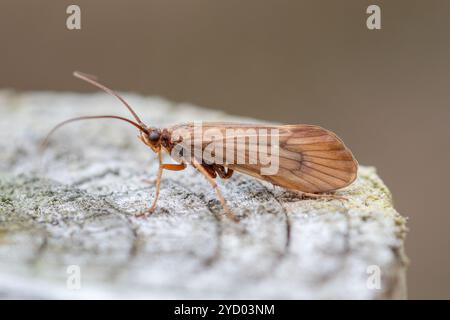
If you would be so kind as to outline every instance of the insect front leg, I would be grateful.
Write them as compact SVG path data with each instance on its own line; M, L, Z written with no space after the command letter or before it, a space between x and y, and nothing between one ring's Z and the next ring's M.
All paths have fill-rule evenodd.
M184 170L186 168L186 164L184 163L180 163L182 164L163 164L161 165L163 170L178 171ZM157 182L157 179L155 178L153 179L143 179L142 181L149 184L153 184Z
M160 191L160 186L162 175L163 170L180 171L185 169L186 168L186 164L185 163L177 164L163 164L162 161L162 152L158 153L159 166L156 180L156 184L155 197L151 206L149 209L143 212L138 214L137 216L147 216L152 213L153 213L156 208L156 205L159 197Z
M219 199L227 217L232 220L236 222L239 222L239 220L235 214L230 209L217 184L213 177L211 176L207 170L207 169L194 159L191 164L201 173L202 173L209 182L215 191L217 196Z

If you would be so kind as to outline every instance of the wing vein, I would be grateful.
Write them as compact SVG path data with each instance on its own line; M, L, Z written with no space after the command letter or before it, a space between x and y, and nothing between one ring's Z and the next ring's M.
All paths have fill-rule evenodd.
M321 172L321 173L326 175L340 180L344 182L345 183L347 183L347 181L341 178L330 174L322 171L316 168L309 166L305 163L303 163L301 164L313 170L315 170L319 172ZM330 169L334 169L336 168L332 168Z

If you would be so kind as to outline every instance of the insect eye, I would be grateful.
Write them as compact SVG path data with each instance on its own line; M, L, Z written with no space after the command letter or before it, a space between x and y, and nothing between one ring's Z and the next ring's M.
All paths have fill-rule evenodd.
M160 133L156 131L151 131L149 135L149 140L153 142L157 142L160 138Z

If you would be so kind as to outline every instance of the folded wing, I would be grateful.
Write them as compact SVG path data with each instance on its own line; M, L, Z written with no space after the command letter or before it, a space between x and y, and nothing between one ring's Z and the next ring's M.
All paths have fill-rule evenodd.
M202 123L202 133L216 130L217 134L207 138L203 135L194 135L193 124L180 125L172 128L173 132L180 128L188 132L190 139L183 140L187 151L189 147L193 156L196 150L197 155L202 154L202 162L215 162L218 155L214 152L204 152L212 150L211 143L224 147L221 155L227 155L232 147L233 158L224 156L221 164L238 172L244 173L288 189L306 192L328 192L342 188L350 184L356 179L358 165L351 152L333 132L314 125L285 125L279 126L255 124L247 124L219 123ZM266 175L261 171L261 167L268 167L267 163L261 164L254 152L256 146L260 147L262 143L267 144L267 157L278 155L278 169L274 174ZM268 134L267 139L261 139L261 132Z

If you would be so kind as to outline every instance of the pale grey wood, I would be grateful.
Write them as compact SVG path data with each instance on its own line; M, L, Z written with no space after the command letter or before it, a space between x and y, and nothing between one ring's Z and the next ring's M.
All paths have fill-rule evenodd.
M37 153L40 141L54 124L69 117L82 115L111 114L129 115L117 102L105 94L86 94L35 92L18 94L12 91L0 91L0 297L40 298L339 298L373 299L406 297L406 258L404 254L405 219L395 211L389 191L377 175L374 168L361 166L358 181L339 193L348 197L350 201L301 200L294 194L239 174L219 184L233 211L243 218L240 225L218 217L222 211L213 191L201 175L191 168L181 172L164 172L160 202L156 213L147 219L136 218L133 214L148 207L154 195L154 186L142 181L156 176L157 163L155 155L136 138L137 131L131 126L112 120L99 120L69 125L54 136L48 149L42 157ZM159 126L191 120L248 120L184 104L173 104L162 99L129 94L125 96L148 124ZM81 290L70 290L67 286L67 268L71 265L79 265L81 272ZM367 285L373 264L381 270L381 289L375 289Z

